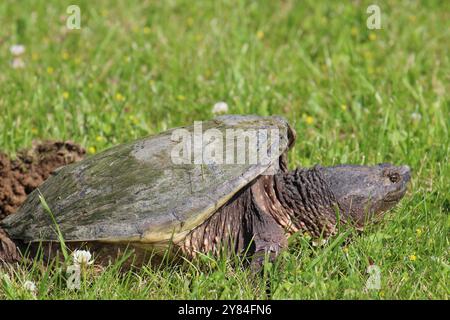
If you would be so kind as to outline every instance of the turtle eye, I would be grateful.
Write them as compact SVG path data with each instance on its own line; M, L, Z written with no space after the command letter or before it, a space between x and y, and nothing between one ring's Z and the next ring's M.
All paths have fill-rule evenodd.
M394 183L399 182L400 180L400 175L397 173L391 173L389 174L388 175L388 176L391 182Z

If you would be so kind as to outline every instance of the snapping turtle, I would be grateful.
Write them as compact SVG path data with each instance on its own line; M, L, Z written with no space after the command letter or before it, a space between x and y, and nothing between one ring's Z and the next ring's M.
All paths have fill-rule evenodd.
M109 258L121 248L130 247L144 260L147 253L170 247L185 256L192 257L199 252L219 252L224 246L238 253L245 252L252 256L252 266L259 269L267 253L273 259L287 244L287 236L296 232L307 232L315 238L325 238L335 233L337 223L353 224L360 229L366 221L375 219L392 207L404 196L410 176L410 167L385 164L370 166L344 165L329 167L298 168L292 171L287 170L287 151L294 144L295 132L282 117L234 116L228 115L188 127L173 129L160 134L115 147L58 170L41 185L40 190L32 192L17 213L0 222L0 259L13 260L19 258L15 247L40 242L56 248L58 239L51 217L40 204L39 191L43 195L53 214L66 243L76 248L82 243L97 252L96 259Z

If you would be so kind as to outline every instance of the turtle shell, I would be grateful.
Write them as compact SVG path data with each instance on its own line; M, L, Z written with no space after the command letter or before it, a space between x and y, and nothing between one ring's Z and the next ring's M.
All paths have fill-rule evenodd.
M208 218L240 190L257 177L279 163L280 156L294 143L295 133L282 117L236 116L228 115L216 118L196 125L172 129L159 134L117 146L60 169L53 174L37 189L30 194L17 213L6 218L0 224L13 239L20 239L26 242L43 241L58 241L54 223L49 213L44 209L39 198L40 192L51 210L65 241L91 241L161 243L180 240L190 231ZM249 147L244 163L220 161L221 157L201 156L211 151L211 141L222 142L225 150L231 148L238 159L238 141L246 132L257 132L256 151ZM249 161L249 153L266 151L270 161ZM278 143L272 136L260 133L274 128L279 136ZM235 139L226 139L229 129L234 129ZM201 136L204 143L196 145L194 139ZM183 158L174 158L180 155L179 149L186 151ZM184 135L189 134L185 141L179 138ZM220 152L211 152L213 156L220 155Z

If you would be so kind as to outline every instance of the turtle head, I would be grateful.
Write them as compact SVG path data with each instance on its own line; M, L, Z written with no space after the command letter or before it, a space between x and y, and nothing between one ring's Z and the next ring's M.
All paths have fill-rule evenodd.
M324 178L336 200L343 216L353 221L357 227L363 227L365 222L381 217L383 213L390 209L400 201L404 195L407 189L407 184L410 179L411 169L407 166L396 166L386 163L373 166L341 165L332 167L326 167L320 168Z

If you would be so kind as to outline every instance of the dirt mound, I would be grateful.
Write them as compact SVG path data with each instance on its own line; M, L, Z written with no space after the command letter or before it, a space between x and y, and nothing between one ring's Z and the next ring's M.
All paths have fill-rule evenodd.
M49 141L35 144L31 149L19 151L16 159L12 160L5 154L0 152L0 220L10 214L14 213L25 200L27 195L30 193L44 181L45 181L52 172L59 167L81 160L85 154L85 150L80 146L69 141L64 142L60 141Z

